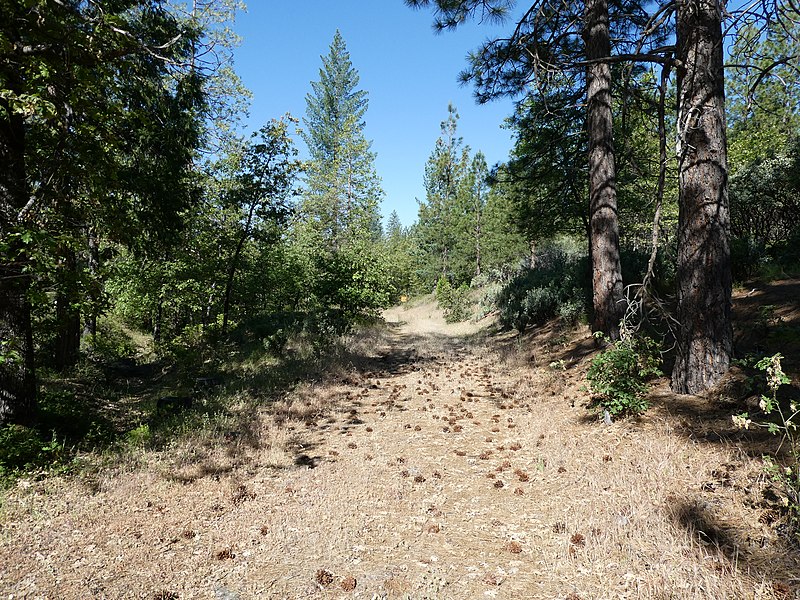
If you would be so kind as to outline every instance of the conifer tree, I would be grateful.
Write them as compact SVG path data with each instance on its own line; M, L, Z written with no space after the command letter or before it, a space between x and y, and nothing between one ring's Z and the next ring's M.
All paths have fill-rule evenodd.
M366 91L358 89L359 75L353 66L343 38L337 30L327 55L323 57L318 81L311 83L312 91L307 95L304 138L310 155L306 168L305 188L292 234L293 241L309 285L306 305L309 310L338 311L347 318L385 306L393 294L385 270L389 267L380 252L381 225L378 204L383 194L374 164L375 155L364 133L368 100Z
M479 150L473 158L469 167L465 181L465 193L468 199L469 214L467 216L467 231L468 235L464 236L463 243L468 249L468 253L474 255L474 276L478 277L482 273L483 252L482 254L484 231L484 213L487 201L488 191L488 168L484 154Z
M438 139L426 165L424 179L427 199L419 205L419 239L423 254L422 258L427 268L423 278L425 283L432 284L442 276L457 284L468 282L474 273L474 261L463 252L459 252L467 232L471 208L466 183L470 165L469 149L457 134L457 124L459 116L455 107L451 103L448 107L448 118L441 123L441 135Z
M477 100L482 103L501 96L527 96L547 102L554 93L584 96L589 172L587 189L589 198L589 242L593 268L594 306L593 328L615 340L619 334L619 321L624 311L617 214L616 175L612 132L610 59L612 38L619 50L632 43L626 32L633 26L646 20L646 14L636 2L615 3L613 9L606 0L587 0L583 3L559 3L546 0L535 0L517 22L509 36L487 41L470 58L470 67L462 75L462 80L474 82ZM436 16L435 29L454 29L473 17L502 21L515 3L503 0L405 0L413 7L433 6ZM609 19L612 12L618 19Z
M328 54L323 57L318 81L312 82L312 91L306 97L306 116L303 121L306 127L303 134L310 156L307 167L305 199L302 210L305 218L315 223L322 238L331 248L338 249L357 238L372 237L379 225L378 204L383 193L374 164L376 154L371 151L371 142L364 137L365 117L368 106L367 91L358 89L359 74L353 66L343 38L337 29Z

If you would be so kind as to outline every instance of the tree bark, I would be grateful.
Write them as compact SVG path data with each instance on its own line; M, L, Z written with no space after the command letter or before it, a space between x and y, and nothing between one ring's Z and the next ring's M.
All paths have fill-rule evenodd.
M34 352L29 292L31 283L28 269L29 261L25 245L20 239L10 235L20 233L18 216L28 199L26 176L25 151L25 129L22 117L11 109L7 100L0 99L0 195L0 240L8 244L4 255L0 257L0 356L4 358L0 363L0 425L8 422L29 423L34 419L36 411L36 385L34 365ZM6 84L12 86L10 75Z
M253 201L249 208L244 230L241 235L234 252L230 260L226 282L224 295L223 316L223 322L221 328L222 335L226 334L228 325L231 297L235 274L244 244L250 235L250 230L257 205L257 201Z
M589 140L589 197L590 235L594 316L592 330L604 332L612 341L619 338L621 320L625 311L619 247L615 162L613 142L613 121L611 101L611 71L608 62L591 62L587 69L587 128ZM609 17L607 0L586 0L584 38L588 62L610 58Z
M679 393L698 393L716 384L729 368L732 351L731 298L731 272L729 238L730 223L727 190L727 158L721 8L716 0L679 0L677 6L678 116L679 191L678 257L678 321L677 359L672 375L672 389Z
M81 332L80 311L74 308L75 291L74 289L77 266L75 252L67 247L63 252L64 268L66 272L56 298L56 313L57 331L54 366L59 369L75 365L78 361L80 353L80 336Z
M90 226L87 230L87 264L90 277L90 289L91 307L87 316L85 314L83 336L91 336L94 342L97 334L97 320L102 292L102 283L100 279L100 263L99 242L97 234L94 228Z

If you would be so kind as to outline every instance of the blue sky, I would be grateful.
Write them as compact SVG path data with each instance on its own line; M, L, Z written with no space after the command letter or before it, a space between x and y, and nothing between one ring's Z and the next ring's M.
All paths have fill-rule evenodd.
M247 13L238 15L235 30L244 39L235 54L235 66L244 83L254 93L249 124L254 130L270 119L288 112L301 119L305 112L305 96L310 90L310 81L319 79L320 56L327 54L336 29L340 30L346 42L354 66L360 74L360 88L369 93L369 107L366 117L366 135L377 154L376 166L386 194L382 209L385 218L395 209L406 226L417 218L417 198L424 199L424 165L440 132L439 124L446 118L448 102L455 103L460 115L459 133L474 151L482 149L490 166L507 158L511 143L511 133L501 128L502 121L512 112L512 101L503 100L480 106L474 102L471 87L459 85L458 74L466 65L466 54L488 37L495 37L505 28L483 24L470 24L454 32L434 33L432 11L410 9L400 0L297 0L290 2L271 0L250 0Z

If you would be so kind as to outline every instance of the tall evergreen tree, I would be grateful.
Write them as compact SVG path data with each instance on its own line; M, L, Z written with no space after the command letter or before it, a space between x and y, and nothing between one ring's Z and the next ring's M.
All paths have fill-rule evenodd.
M485 211L489 189L488 182L488 168L484 154L479 150L473 158L469 167L465 184L466 188L465 192L469 200L468 231L471 235L465 238L464 242L470 249L470 253L474 255L474 277L481 275L483 266L484 224Z
M422 248L425 273L422 278L425 283L434 284L442 275L457 285L469 281L474 274L474 261L468 252L458 252L464 246L464 239L475 238L467 231L472 208L470 204L468 179L470 164L469 149L457 134L458 112L452 104L448 106L448 118L441 123L441 133L426 164L424 181L426 192L426 200L420 202L418 236Z
M305 217L314 223L325 242L335 249L340 248L353 239L373 235L379 226L378 204L383 194L374 164L375 154L371 150L371 143L365 137L365 116L368 106L367 92L358 88L359 76L352 63L343 38L337 29L327 56L323 56L318 81L312 82L312 91L306 97L305 131L302 136L308 147L310 158L307 165L306 188L302 210Z
M586 96L586 120L588 135L589 174L588 185L589 241L594 273L594 328L614 338L618 337L623 301L616 199L616 178L611 129L611 78L610 74L611 40L616 39L617 48L635 45L627 34L629 29L646 21L646 13L636 1L623 0L610 6L605 0L588 0L583 3L560 3L547 0L535 0L516 23L513 33L507 37L488 41L471 56L470 66L461 78L475 83L477 100L484 102L503 95L531 95L544 104L554 91L563 96L566 90ZM409 5L418 7L431 5L435 8L437 29L455 28L478 13L483 18L503 19L515 3L507 0L405 0ZM585 44L575 42L582 36ZM611 20L610 13L619 18Z
M312 83L312 90L306 97L307 110L304 120L306 130L303 134L310 156L306 166L305 188L292 233L293 243L309 283L305 305L311 310L336 310L349 317L387 305L393 293L385 271L388 267L380 252L381 225L378 204L383 194L374 164L375 154L365 136L365 117L368 106L367 91L358 89L359 75L353 66L342 35L337 30L327 55L321 57L320 79Z
M613 125L611 91L611 68L608 62L611 52L608 0L586 0L583 32L587 63L586 86L587 92L586 127L588 135L590 246L594 316L592 327L614 340L619 338L621 321L625 311L619 243L619 230L617 204L617 181L615 157L613 143Z
M733 347L731 312L732 281L730 255L730 220L728 204L728 176L723 62L722 6L711 0L682 0L677 3L676 57L679 61L678 82L679 221L678 230L678 321L677 357L672 376L672 389L680 393L698 393L716 384L729 368Z

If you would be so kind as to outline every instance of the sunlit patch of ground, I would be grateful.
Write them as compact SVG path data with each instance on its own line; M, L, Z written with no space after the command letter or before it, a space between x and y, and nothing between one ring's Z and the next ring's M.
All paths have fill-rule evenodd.
M581 389L593 344L587 330L535 332L522 340L487 330L487 323L447 325L432 303L388 311L386 327L352 339L349 348L355 358L323 381L308 382L272 406L251 408L247 425L217 432L218 440L190 439L158 453L144 452L135 466L109 471L91 482L83 479L24 481L5 498L0 535L0 589L7 598L560 598L579 599L622 598L791 598L800 582L797 555L774 530L775 512L753 443L727 427L727 417L700 423L716 400L674 398L663 381L654 392L654 409L641 419L605 425L586 407L587 393Z

